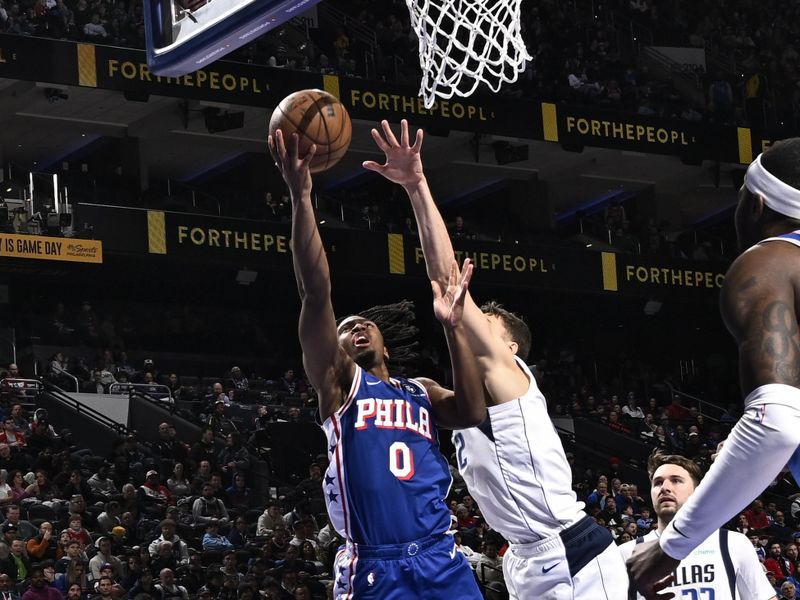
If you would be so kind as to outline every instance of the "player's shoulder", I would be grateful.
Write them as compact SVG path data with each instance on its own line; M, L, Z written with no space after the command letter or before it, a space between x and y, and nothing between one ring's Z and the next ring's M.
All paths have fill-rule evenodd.
M401 379L405 390L415 394L421 393L430 397L433 392L433 396L437 396L448 391L437 382L435 380L425 377L413 377L415 378Z
M732 264L730 270L734 272L756 270L763 271L766 266L767 270L772 266L785 272L787 268L787 261L794 262L797 258L799 249L796 243L783 242L775 238L770 238L769 241L764 241L751 247L738 256Z
M725 530L730 544L744 544L748 546L752 547L752 543L750 541L747 536L739 532L730 530Z
M753 560L758 561L756 553L750 540L744 534L734 531L727 530L727 541L729 552L734 559L747 560Z
M783 299L787 302L795 295L795 291L800 287L800 251L792 244L772 242L755 245L742 254L735 260L726 273L721 292L721 301L724 319L731 324L743 315L753 314L752 311L742 310L741 305L751 307L756 306L760 301Z
M630 558L637 543L635 539L624 543L618 546L618 549L624 561Z
M399 378L400 381L406 381L422 387L426 390L433 387L441 387L436 381L430 378L426 377L415 377L407 379L403 378Z
M627 560L632 554L637 544L653 541L658 539L655 531L652 531L643 536L639 536L630 541L624 543L618 546L619 551L624 560Z

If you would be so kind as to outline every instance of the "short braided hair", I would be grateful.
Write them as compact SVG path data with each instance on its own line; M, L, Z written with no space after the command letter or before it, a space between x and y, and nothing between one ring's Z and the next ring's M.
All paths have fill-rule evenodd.
M419 328L414 325L415 318L414 305L413 301L405 299L395 303L374 306L358 313L363 317L374 322L379 328L383 336L385 345L390 351L389 363L404 364L414 361L418 356L415 350L419 343L415 339L419 332Z

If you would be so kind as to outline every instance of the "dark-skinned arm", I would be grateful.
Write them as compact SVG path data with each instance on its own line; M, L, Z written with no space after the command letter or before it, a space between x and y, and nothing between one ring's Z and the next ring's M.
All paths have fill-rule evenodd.
M761 385L779 383L800 387L800 335L796 310L796 277L787 266L798 260L797 248L787 243L771 242L752 249L738 258L727 273L720 297L720 307L722 319L738 344L741 387L744 396Z
M331 300L331 286L329 265L319 233L311 199L312 183L309 166L316 147L311 147L307 156L302 159L298 157L298 134L292 135L287 146L279 129L268 141L270 151L290 190L292 205L292 258L295 275L302 304L298 328L303 357L304 368L311 384L318 391L320 416L323 422L340 407L343 396L343 383L352 378L355 371L354 364L339 346L334 313Z

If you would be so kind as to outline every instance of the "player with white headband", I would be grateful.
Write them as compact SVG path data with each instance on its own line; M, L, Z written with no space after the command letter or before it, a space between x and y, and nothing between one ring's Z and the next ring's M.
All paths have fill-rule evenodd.
M729 268L720 295L721 317L738 344L741 391L744 397L744 412L703 481L666 528L658 541L641 544L628 563L631 576L645 599L657 598L658 581L670 574L701 542L743 509L769 485L787 462L796 480L800 481L800 461L796 455L800 441L800 333L798 329L798 316L800 309L800 137L777 142L750 164L740 191L735 223L739 247L743 252Z
M778 178L765 168L762 162L763 153L752 162L747 171L744 183L744 187L754 195L760 195L767 207L779 214L794 219L800 219L800 190ZM773 147L770 152L776 152L775 147L780 148L780 144L789 144L794 140L786 140Z

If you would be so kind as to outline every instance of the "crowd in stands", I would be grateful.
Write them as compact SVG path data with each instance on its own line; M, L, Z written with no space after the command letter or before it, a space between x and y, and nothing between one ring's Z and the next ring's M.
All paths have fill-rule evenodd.
M286 371L300 365L299 348L294 344L279 344L277 340L294 340L295 324L270 311L262 312L242 307L232 312L227 304L204 303L182 308L173 303L104 300L96 304L85 299L96 294L66 295L54 302L46 297L42 303L28 302L14 310L18 324L28 322L29 332L41 346L38 374L46 373L63 389L74 391L76 377L82 392L108 391L113 384L142 383L168 386L174 400L202 401L215 383L221 383L224 393L243 396L250 403L281 394L280 382ZM584 339L582 330L568 333L543 321L537 324L537 367L546 375L539 384L560 412L571 412L575 400L593 397L606 401L616 394L621 398L634 389L643 397L656 396L660 402L669 402L671 394L659 383L667 381L680 390L725 407L735 398L729 384L736 378L730 362L713 356L725 341L699 340L691 350L678 340L669 347L658 341L660 330L649 328L640 340L622 342L608 338L609 332L598 333L598 339ZM439 358L445 350L437 329L425 325L426 311L419 309L416 314L421 325L416 370L446 384L450 377ZM690 355L703 362L696 378L687 378L678 371L678 361ZM227 372L238 365L249 389L233 384L238 377ZM562 308L548 308L549 318L559 323ZM292 291L287 289L285 299L290 303ZM612 321L613 332L624 332ZM656 327L663 321L656 318L651 327ZM581 407L588 414L594 407ZM602 319L616 319L611 314Z
M12 600L45 586L59 593L51 598L86 598L158 600L169 598L247 598L294 599L327 598L330 585L330 564L341 541L328 524L321 500L320 464L312 465L309 477L289 487L278 487L274 498L253 493L253 462L257 460L235 431L216 438L211 428L204 429L197 440L178 440L174 426L164 421L158 427L158 443L143 443L133 431L115 443L104 457L83 448L63 423L51 423L45 410L37 408L30 419L12 381L0 390L0 411L4 429L0 436L0 509L4 514L0 529L0 588ZM3 369L3 378L14 373Z
M212 385L197 422L205 425L198 440L179 440L171 422L158 424L158 443L142 443L134 431L118 441L104 457L84 449L63 423L50 422L46 411L19 402L12 385L0 388L0 507L6 519L0 524L0 586L15 596L44 585L61 592L52 598L161 599L172 597L232 600L262 594L271 599L331 598L330 565L341 540L326 519L321 482L328 458L322 453L289 480L271 481L276 491L268 497L253 493L253 463L261 459L256 440L248 434L290 422L311 422L313 410L273 414L273 406L259 405L248 421L235 427L225 413L250 403L238 392L249 390L254 382L235 366L224 380ZM595 396L586 390L571 393L569 405L550 400L551 414L557 418L589 419L608 427L610 435L630 436L654 448L691 457L706 471L718 446L739 416L733 407L719 419L710 419L676 395L667 403L629 391L623 398L602 388ZM609 456L605 464L593 463L567 445L574 489L590 515L609 530L619 545L657 527L647 491L622 474L630 467L643 467L628 457ZM800 531L790 502L800 495L787 474L728 526L748 536L777 592L798 585ZM501 566L508 543L487 524L451 458L453 484L449 498L457 548L471 564L487 598L506 599ZM301 373L286 371L273 385L289 398L314 395ZM156 380L160 374L153 363L146 362L134 371L134 380ZM536 370L546 394L559 374ZM186 391L171 375L167 383L178 398ZM24 376L14 364L0 373L0 378ZM119 360L117 375L127 366Z
M104 300L98 303L76 296L51 303L47 298L40 306L29 303L15 313L20 330L27 321L30 333L41 345L38 372L63 389L88 393L127 393L129 383L151 387L151 394L186 402L207 402L215 388L221 386L225 402L235 397L242 402L273 401L276 405L283 396L291 396L291 404L300 408L313 405L313 392L301 379L293 381L292 372L300 362L299 347L278 344L276 340L291 339L296 335L296 325L282 314L242 308L236 310L213 302L191 306L163 303ZM441 371L432 369L437 361L439 338L433 332L419 337L418 358L428 371L441 379ZM225 357L240 364L216 367L216 357ZM292 289L280 292L287 302L293 301Z
M199 348L208 353L233 348L240 355L257 355L263 360L276 360L281 353L271 344L265 328L270 327L270 335L286 337L292 328L289 324L282 327L278 319L267 324L260 320L256 311L245 310L227 311L211 306L174 306L170 308L143 302L105 303L96 304L87 298L76 302L62 301L33 308L30 318L34 325L36 334L44 343L64 347L82 346L92 348L112 349L115 353L124 350L159 347L165 339L171 339L171 351L191 351ZM68 370L88 381L93 370L114 364L123 366L122 370L132 374L125 352L112 357L107 355L102 357L73 355L63 356L58 360L69 365ZM55 357L42 357L52 362Z
M757 5L745 2L722 6L710 1L682 3L665 0L612 0L608 5L626 13L648 28L655 44L707 49L709 110L720 121L745 121L752 126L775 125L797 127L799 92L798 86L798 43L791 24L797 9L790 3L768 2ZM722 67L728 65L734 67L726 73ZM715 106L717 99L723 102Z
M650 217L644 220L634 213L629 216L627 206L636 207L638 199L633 197L621 202L610 202L597 208L591 214L581 213L554 232L563 240L580 231L624 253L653 255L664 257L699 260L733 259L736 248L731 232L711 233L693 230L678 231L667 220ZM385 180L378 179L362 185L337 189L323 195L320 211L322 226L346 227L363 230L418 235L416 222L405 195L399 187L386 184ZM528 229L512 214L496 211L487 212L485 208L493 199L487 198L459 209L464 212L446 211L445 216L452 239L458 241L498 242L507 244L528 243L553 243L554 236ZM287 225L291 219L291 205L288 193L265 191L262 197L244 206L231 207L228 215ZM8 224L7 233L31 233L26 220L16 220ZM123 325L132 335L129 315ZM165 208L181 211L182 207L173 205ZM93 235L88 231L76 235ZM189 320L197 322L202 320L195 317ZM151 335L147 330L142 335Z
M773 34L778 25L761 21L747 10L720 11L702 3L700 9L676 6L666 1L637 1L600 4L593 15L582 2L543 2L524 13L524 33L533 58L518 85L506 87L502 93L597 104L640 114L698 120L706 117L721 122L759 124L758 118L790 122L800 95L794 73L799 56L788 33ZM293 68L345 73L418 85L417 39L411 29L406 6L353 0L335 6L349 16L353 31L329 23L320 11L319 28L303 29L290 25L268 33L233 55L232 59ZM142 0L0 0L0 32L139 47L144 44ZM647 78L619 25L610 25L617 14L650 29L656 43L704 46L733 57L747 74L729 81L719 72L703 75L704 107L689 103L668 83ZM598 215L591 234L621 251L684 258L712 259L733 251L733 244L722 245L715 239L678 238L668 223L611 217L614 207L607 208L604 215ZM390 186L378 193L343 191L331 193L330 212L352 227L415 234L416 227L401 192ZM525 233L514 230L513 223L484 223L480 215L450 215L454 238L525 243ZM244 209L238 205L232 213L275 222L288 222L290 201L284 190L273 190ZM653 28L654 16L672 14L669 28ZM363 30L372 27L377 48L365 46ZM782 17L787 9L770 4L770 17ZM368 69L363 60L366 55L374 57L375 64ZM313 39L304 39L306 30Z
M637 214L638 198L634 196L622 201L610 201L589 214L576 215L577 224L572 222L560 228L558 235L564 239L579 230L613 247L619 252L695 260L714 260L729 259L736 248L734 242L722 235L691 231L678 231L667 220L650 217L645 218ZM418 235L416 222L404 192L397 186L389 184L382 178L356 186L348 186L330 191L327 195L327 212L351 227L365 230ZM497 214L503 211L486 214L480 208L492 199L488 199L471 206L459 207L460 212L445 209L444 215L452 241L466 241L499 242L508 244L525 243L552 243L552 239L521 227L513 215ZM277 202L277 193L267 193L267 206L271 206L266 219L272 222L289 223L289 200L287 195Z
M46 371L51 382L69 390L66 374L77 377L82 392L107 393L115 382L165 386L172 401L198 403L195 419L206 428L197 440L178 440L169 421L158 425L158 444L144 444L134 431L100 456L82 447L63 423L52 422L36 405L21 402L13 387L0 389L0 591L7 600L39 600L44 588L59 592L47 599L158 600L198 598L227 600L327 598L331 593L330 566L340 539L325 518L321 481L328 457L318 455L300 478L281 482L273 498L254 494L251 464L262 456L249 434L283 422L313 422L314 390L292 369L257 376L252 369L233 367L212 382L180 371L161 371L155 361L131 362L123 348L146 344L152 339L146 328L165 329L177 340L207 339L209 321L196 311L149 320L110 311L97 315L89 301L77 307L57 304L47 325L50 339L65 348L91 348L97 356L51 356ZM739 10L703 1L691 5L660 0L630 0L609 6L652 29L657 41L712 49L733 56L745 76L703 75L708 101L703 107L688 103L667 83L649 82L605 21L575 19L574 5L544 1L524 16L528 46L534 58L519 85L509 91L614 107L646 115L757 124L794 118L798 99L797 52L791 28L794 5L772 2ZM567 359L539 364L552 416L591 420L607 427L609 433L688 456L707 470L716 448L738 417L735 406L714 421L676 395L644 396L641 381L588 382L578 364ZM379 53L373 68L365 64L363 42L342 28L318 37L315 54L296 55L276 31L236 54L236 58L265 64L378 77L416 85L419 77L415 38L404 5L355 2L344 8L359 22L374 24ZM141 1L0 0L0 31L141 47L143 42ZM779 595L792 599L800 582L798 554L800 535L785 482L780 481L729 526L749 537ZM647 491L618 475L626 457L614 458L602 467L582 465L570 451L575 489L589 511L621 544L655 527ZM467 557L488 597L503 598L502 563L506 542L488 526L454 467L454 483L449 500L458 549ZM663 225L650 222L634 235L624 212L611 208L605 216L608 228L622 244L639 245L645 253L702 257L703 247L669 249ZM392 202L377 204L356 199L358 228L415 233L415 223ZM491 239L462 216L454 214L450 232L454 239ZM221 330L229 337L240 326L250 339L266 338L256 322L234 314ZM288 200L276 193L265 199L265 219L278 222L287 220ZM0 378L26 376L11 364Z
M518 84L506 87L503 94L530 95L579 103L589 103L641 114L697 121L705 119L726 124L798 126L800 101L797 44L790 27L795 9L791 3L769 2L756 8L745 1L722 8L712 2L678 3L667 0L612 0L602 3L584 1L566 2L547 0L523 13L522 32L532 58ZM321 19L319 28L291 24L267 34L234 54L233 59L259 64L326 73L339 73L418 86L420 75L417 37L412 29L406 5L352 0L333 5L344 15L345 22ZM0 32L70 39L125 46L144 47L142 0L1 0L0 5ZM678 91L671 77L657 78L637 59L642 46L649 44L707 49L706 68L698 67L694 74L702 101Z
M278 488L273 495L253 497L253 465L271 456L280 445L264 444L261 435L276 428L303 424L314 430L315 394L297 367L301 363L281 345L281 361L224 362L211 371L166 361L164 352L172 349L187 331L167 303L153 304L148 317L166 334L160 339L142 336L136 301L103 304L83 301L83 292L64 292L64 301L43 305L45 318L32 318L42 342L62 349L41 362L39 372L64 390L73 390L63 371L79 378L83 392L107 393L114 382L160 385L151 395L158 399L170 396L179 416L207 429L198 439L170 440L175 433L167 420L158 429L159 443L151 446L132 435L98 458L62 429L68 424L51 422L35 427L23 414L36 408L17 401L21 398L0 396L0 468L7 468L9 485L21 493L36 482L36 470L43 467L45 479L37 485L63 490L67 471L81 470L81 481L112 479L111 499L123 495L126 483L137 495L153 470L172 496L189 495L202 496L203 488L192 485L198 480L213 482L214 498L221 499L232 525L240 518L253 539L258 539L258 518L268 507L255 504L277 501L282 515L297 510L296 498L311 499L325 455L302 460L300 471L273 473L270 485ZM679 378L667 356L673 356L657 333L647 331L651 344L637 349L630 339L624 344L630 354L612 354L610 339L599 341L608 368L585 361L597 348L587 343L571 343L563 325L551 340L542 323L536 328L537 346L534 371L554 417L588 421L605 430L607 438L683 453L707 468L717 445L738 417L738 401L725 414L709 413L686 395L673 393L673 388L724 406L736 400L736 391L703 381ZM641 480L626 478L627 469L636 466L626 452L606 453L600 464L586 459L583 450L570 446L576 494L587 502L588 510L612 528L615 538L627 539L633 528L628 521L654 518L643 510L647 502L634 503L632 515L621 509L608 513L603 494L633 489L633 497L648 498ZM464 554L471 553L477 575L489 590L502 592L497 567L505 545L482 521L454 469L453 516L459 523ZM183 505L176 500L178 536L198 552L196 561L211 563L202 546L206 530L195 523L194 500ZM137 505L139 515L130 547L151 544L172 504ZM34 494L58 514L47 516L57 538L62 532L71 509L61 506L72 498L61 495ZM795 528L787 491L776 487L764 503L777 502L776 522L793 532ZM409 374L424 373L446 383L437 353L422 349L424 363L409 365ZM218 341L234 339L232 320L226 321L222 333L205 337L213 342L195 351L229 350L235 346ZM172 571L192 595L199 589L189 570ZM318 527L306 537L325 527L324 508L317 496L311 511ZM88 513L102 513L108 500L86 493ZM112 554L128 564L126 541L111 539ZM223 544L231 529L209 530L209 544ZM251 558L237 548L239 568L246 579ZM0 377L32 377L33 369L21 373L15 366ZM247 487L252 490L242 512L228 499L248 496ZM320 595L324 589L323 577L310 583ZM720 370L719 381L735 381L733 374ZM197 318L203 307L191 307L186 314ZM610 211L609 218L625 219L624 211ZM25 451L51 444L49 453ZM330 555L319 553L316 560L326 566ZM206 320L216 326L221 317L210 314ZM138 521L149 522L150 532L142 532ZM111 587L128 585L116 577ZM270 316L255 320L264 328ZM20 499L23 517L30 508ZM224 314L238 313L225 305ZM599 476L606 475L605 493ZM173 491L170 480L182 483ZM99 467L101 462L108 464L105 474ZM100 533L84 524L90 534ZM276 334L275 340L292 338ZM153 572L157 584L161 571ZM267 561L266 571L276 567ZM224 566L221 556L213 559Z
M207 422L198 440L179 440L171 422L158 424L158 443L143 443L134 431L116 442L105 457L85 450L62 423L51 423L45 410L37 408L30 419L13 379L24 376L14 364L0 371L0 421L5 425L0 437L0 510L5 518L0 525L0 592L8 591L10 600L52 589L50 599L154 600L201 598L228 600L261 596L275 600L332 598L331 564L342 541L325 516L322 481L328 455L317 455L304 474L289 481L275 481L274 495L262 496L253 493L251 464L258 459L258 450L235 430L226 432L224 410L238 404L235 395L216 384L210 403L219 413L200 417ZM498 553L505 541L494 537L461 482L449 499L453 512L453 529L464 529L457 538L459 550L466 554L489 598L502 598L502 559ZM291 396L310 392L305 380L288 370L276 384ZM234 367L225 386L235 390L249 389L250 380ZM261 410L248 427L257 430L282 423ZM136 377L158 372L147 362Z

